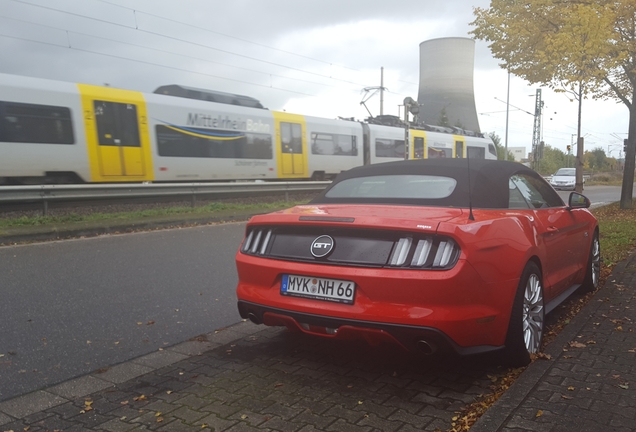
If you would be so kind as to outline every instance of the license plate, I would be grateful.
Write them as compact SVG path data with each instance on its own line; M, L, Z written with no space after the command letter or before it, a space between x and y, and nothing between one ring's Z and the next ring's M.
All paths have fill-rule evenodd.
M351 281L292 275L285 274L282 278L281 289L280 291L282 295L294 296L327 301L349 304L353 304L355 291L355 283Z

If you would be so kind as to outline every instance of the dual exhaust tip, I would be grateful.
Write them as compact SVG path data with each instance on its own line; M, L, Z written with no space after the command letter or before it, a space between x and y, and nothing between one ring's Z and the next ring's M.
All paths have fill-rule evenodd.
M423 354L427 355L431 355L435 353L438 349L436 345L432 343L428 342L424 340L419 340L416 344L417 350ZM259 325L263 323L262 319L260 319L255 313L251 312L248 315L248 319L253 323Z

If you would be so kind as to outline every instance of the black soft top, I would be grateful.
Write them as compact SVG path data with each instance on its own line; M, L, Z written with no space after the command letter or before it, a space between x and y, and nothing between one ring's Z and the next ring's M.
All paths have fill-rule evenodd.
M330 186L311 202L312 204L343 203L364 203L418 205L452 207L469 207L469 183L473 208L509 208L509 178L516 174L523 174L532 177L543 186L541 192L555 195L556 202L562 202L559 196L543 178L533 170L519 163L508 161L458 158L456 159L431 159L415 160L381 163L359 167L340 173ZM384 176L387 175L424 175L449 177L456 180L457 184L453 192L447 197L439 199L380 198L333 198L325 196L335 185L348 179L359 177Z

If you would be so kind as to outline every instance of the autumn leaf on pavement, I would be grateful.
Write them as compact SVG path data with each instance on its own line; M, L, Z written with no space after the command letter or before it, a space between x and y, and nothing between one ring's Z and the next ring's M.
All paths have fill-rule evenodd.
M569 346L575 348L585 348L586 346L585 344L578 342L577 342L574 341L569 343Z
M535 417L537 418L542 416L543 414L543 410L538 410Z

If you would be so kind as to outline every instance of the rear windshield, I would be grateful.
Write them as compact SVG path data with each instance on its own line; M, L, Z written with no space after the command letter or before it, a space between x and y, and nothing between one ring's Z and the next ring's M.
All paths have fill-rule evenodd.
M440 176L416 175L383 175L381 176L357 177L344 180L336 184L324 196L328 198L372 198L403 199L441 199L450 196L457 186L457 181L452 178Z

